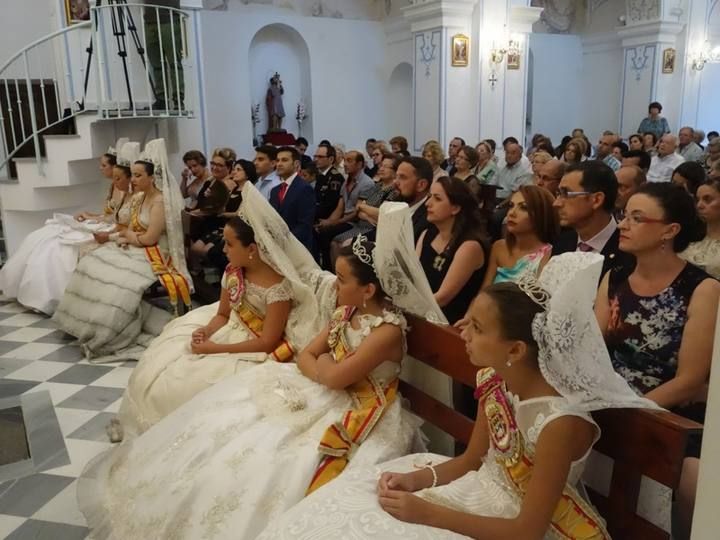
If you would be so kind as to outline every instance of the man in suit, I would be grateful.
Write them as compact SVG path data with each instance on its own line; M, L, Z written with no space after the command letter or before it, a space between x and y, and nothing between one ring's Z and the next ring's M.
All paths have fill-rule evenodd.
M566 229L560 235L554 244L552 254L556 255L567 252L578 251L601 253L605 258L602 275L614 267L632 265L635 258L618 250L619 232L616 221L613 216L618 190L618 182L612 169L602 161L588 160L569 167L560 183L559 192L554 204L558 210L561 226Z
M433 168L429 161L420 157L405 157L400 160L396 172L395 185L400 195L400 199L408 204L412 213L412 220L415 243L423 231L428 227L426 202L433 179Z
M318 172L315 186L316 208L316 220L328 219L337 206L340 196L342 186L345 180L341 173L334 167L336 155L335 149L331 144L320 144L317 148L314 157Z
M297 176L300 165L300 154L294 147L286 146L278 149L276 169L281 181L280 185L276 186L271 192L270 203L285 221L291 232L309 251L313 252L313 226L315 218L315 196L313 188Z

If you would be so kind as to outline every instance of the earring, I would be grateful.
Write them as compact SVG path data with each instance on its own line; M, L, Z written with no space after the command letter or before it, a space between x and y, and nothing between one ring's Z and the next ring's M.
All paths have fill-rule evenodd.
M367 307L366 300L367 299L363 298L363 306L361 307L365 308Z
M666 244L666 240L664 239L663 238L661 245L661 251L665 251Z
M253 259L253 255L251 253L249 256L250 261L251 260Z
M511 362L509 361L511 360L507 360L505 364L508 368L512 366Z

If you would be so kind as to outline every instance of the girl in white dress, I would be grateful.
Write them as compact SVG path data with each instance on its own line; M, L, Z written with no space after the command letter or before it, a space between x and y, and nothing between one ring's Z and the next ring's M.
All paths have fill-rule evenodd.
M204 389L259 362L290 362L326 325L335 307L334 287L328 282L324 293L319 294L307 284L315 280L334 280L334 276L322 272L305 248L290 234L286 224L251 183L246 183L242 192L243 199L238 216L231 218L223 232L225 243L224 251L230 262L222 278L221 300L217 303L197 309L169 323L143 354L129 381L122 403L119 417L124 434L113 431L110 436L117 441L122 436L134 436L144 431ZM283 245L273 249L275 238L283 238Z
M176 182L169 172L164 140L158 139L149 142L142 156L132 166L133 193L130 226L120 232L114 242L109 242L81 259L66 289L53 318L60 329L77 338L87 357L95 360L136 358L151 338L157 336L166 322L172 318L171 314L143 302L143 295L148 287L158 280L166 290L176 308L179 301L189 306L192 281L186 269L180 211L183 206L183 200Z
M476 396L479 400L476 424L467 450L455 459L429 454L412 455L363 470L358 468L316 492L277 519L257 538L261 540L298 539L457 539L471 537L477 539L530 538L600 540L609 539L602 520L576 489L588 454L600 433L589 412L608 407L653 407L653 403L638 397L613 370L591 307L603 259L597 254L571 253L551 259L538 282L530 275L517 283L493 284L478 295L469 312L469 325L462 331L472 363L480 367Z
M109 233L119 224L127 225L129 217L129 165L139 156L139 143L131 143L126 140L118 141L118 155L112 148L100 158L100 172L112 182L101 215L83 212L76 215L56 214L45 222L44 226L28 235L17 250L0 270L0 289L7 298L15 299L24 306L49 315L53 314L77 265L79 258L96 246L92 233L101 232Z
M85 470L78 484L78 502L97 538L217 538L252 539L270 522L279 518L308 493L355 468L372 465L408 453L417 434L417 420L402 409L397 391L398 376L405 351L405 318L384 300L383 289L404 299L412 285L399 267L382 285L374 269L373 244L362 238L343 251L337 262L337 294L340 305L328 326L300 354L296 363L266 362L227 379L202 392L142 434L94 460ZM412 239L411 220L406 219L407 231L394 231L394 238ZM408 239L407 252L412 254L412 243Z

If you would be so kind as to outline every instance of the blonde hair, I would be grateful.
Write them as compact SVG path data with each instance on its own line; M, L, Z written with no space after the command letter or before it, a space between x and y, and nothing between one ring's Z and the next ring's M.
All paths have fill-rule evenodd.
M567 144L565 148L565 152L563 154L563 158L567 151L571 146L574 147L575 152L577 155L577 161L580 162L585 155L587 150L587 144L584 139L580 138L572 138Z
M445 158L443 149L437 141L431 140L426 143L423 148L423 157L426 152L432 156L429 160L433 166L438 166L442 163Z
M532 163L535 163L536 160L539 160L542 165L553 159L553 157L548 152L542 151L537 151L532 154L531 159Z
M217 156L221 157L225 161L227 166L231 167L233 163L238 159L236 153L233 149L226 147L221 148L217 148L213 151L212 156L213 158Z

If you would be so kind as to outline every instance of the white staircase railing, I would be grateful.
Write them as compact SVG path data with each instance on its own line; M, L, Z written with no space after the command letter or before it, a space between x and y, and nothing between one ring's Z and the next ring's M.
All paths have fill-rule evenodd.
M188 12L173 8L128 2L124 0L98 0L97 5L91 8L91 20L56 31L30 44L11 57L0 69L0 178L10 178L10 160L20 157L35 157L40 175L44 174L41 154L43 146L42 135L63 122L85 111L97 111L98 119L118 119L142 117L175 118L193 118L195 60L191 55L188 32L193 28Z
M9 160L16 156L31 140L38 163L38 168L42 172L40 133L57 125L82 111L77 100L73 77L77 63L73 67L71 55L62 54L68 50L69 40L88 31L92 23L87 22L56 31L30 44L11 57L0 69L0 174L7 178Z

